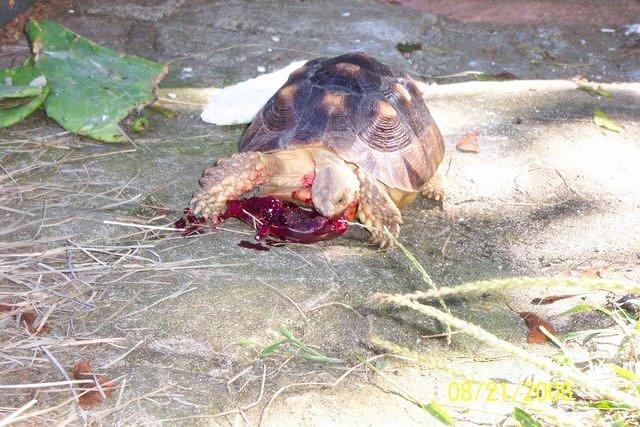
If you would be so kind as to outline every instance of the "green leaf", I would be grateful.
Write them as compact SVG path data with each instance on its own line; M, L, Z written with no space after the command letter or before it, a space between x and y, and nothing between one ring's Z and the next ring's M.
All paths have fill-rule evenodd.
M593 87L589 85L578 85L577 89L585 92L591 95L596 96L600 96L604 98L608 99L612 97L612 94L601 87L600 85L596 88Z
M521 426L526 427L542 427L541 423L535 419L529 414L520 408L514 406L513 413L513 417Z
M597 308L588 304L584 303L581 303L561 313L561 315L571 315L579 313L588 312L592 311L597 310Z
M633 372L627 369L614 364L606 364L606 365L612 372L620 377L631 381L636 382L639 380L636 374Z
M420 403L420 407L443 424L449 426L454 426L454 419L440 406L434 401L430 401L427 405L421 404Z
M623 128L607 116L603 111L597 109L593 111L593 120L596 125L603 128L616 132L622 132Z
M297 357L303 358L319 362L330 363L340 363L344 362L341 359L333 358L325 356L313 349L308 346L293 336L293 335L285 326L281 326L279 329L280 334L284 336L290 342L295 346L302 350L303 354L298 354Z
M599 409L603 410L626 409L632 409L632 406L628 404L614 402L607 400L603 400L599 401L588 403L588 406Z
M287 340L284 340L277 342L270 345L262 350L260 354L261 357L267 357L272 355L279 350L280 346L281 346L289 341Z
M423 49L421 43L397 43L396 48L402 53L411 53L415 51Z
M14 80L10 77L8 72L13 71L15 75L15 70L1 70L2 76L0 76L0 96L0 100L9 99L32 98L41 94L42 92L42 87L36 86L23 85L3 84L2 81L8 82Z
M561 343L555 335L554 335L543 326L541 324L538 328L546 337L558 347L562 349L563 347Z
M240 340L233 343L233 345L240 346L251 346L255 345L256 346L260 346L260 342L259 344L257 341L250 339L242 339L244 340Z
M141 133L145 131L148 127L149 125L149 119L143 116L141 116L134 119L131 125L131 131L134 133Z
M374 364L374 365L378 370L382 371L389 366L389 364L388 360L384 357L381 358L376 360Z
M0 128L7 127L23 120L42 105L49 92L49 88L46 78L29 64L13 69L0 70Z
M96 44L51 21L29 21L26 28L35 59L35 67L45 75L51 86L51 93L46 99L44 105L46 113L68 131L106 142L125 142L129 139L118 123L135 109L140 109L153 101L155 88L166 72L166 66L138 57L121 54L114 50Z

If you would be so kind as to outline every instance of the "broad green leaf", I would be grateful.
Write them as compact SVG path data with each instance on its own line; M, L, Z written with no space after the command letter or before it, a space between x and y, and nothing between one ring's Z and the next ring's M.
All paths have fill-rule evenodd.
M47 81L41 73L29 64L13 69L0 70L0 128L7 127L23 120L34 111L42 105L49 92L49 88Z
M595 124L600 127L616 132L621 132L623 128L607 116L602 110L596 109L593 113L593 119Z
M125 142L129 139L118 123L135 109L140 109L154 100L154 89L166 72L166 66L144 59L119 53L112 49L98 45L51 21L29 21L26 28L35 59L35 67L45 75L51 86L51 92L45 101L44 106L46 113L68 131L106 142Z
M431 401L430 403L426 405L422 404L419 406L443 424L449 426L454 426L454 419L439 405L435 401Z
M517 407L514 407L513 414L514 419L523 427L542 427L542 424L525 411Z
M7 72L13 71L15 74L15 70L8 69L10 70L1 70L2 75L0 77L0 100L16 98L14 99L25 98L32 98L42 93L42 87L25 85L18 85L8 84L16 79L9 77Z

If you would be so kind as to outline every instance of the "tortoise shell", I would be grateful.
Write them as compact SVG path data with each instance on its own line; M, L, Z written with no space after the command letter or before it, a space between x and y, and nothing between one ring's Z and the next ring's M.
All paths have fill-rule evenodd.
M321 145L331 150L347 161L365 169L388 187L411 192L420 191L435 172L444 154L443 140L437 126L432 118L414 81L407 75L394 73L385 65L364 53L349 53L335 58L320 58L309 61L291 74L288 80L257 114L239 143L239 151L272 151L300 146Z

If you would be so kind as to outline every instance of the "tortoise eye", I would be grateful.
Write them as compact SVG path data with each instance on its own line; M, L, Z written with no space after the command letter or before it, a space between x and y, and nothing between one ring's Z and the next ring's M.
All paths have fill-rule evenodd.
M344 196L341 196L337 199L336 204L342 204L344 201Z

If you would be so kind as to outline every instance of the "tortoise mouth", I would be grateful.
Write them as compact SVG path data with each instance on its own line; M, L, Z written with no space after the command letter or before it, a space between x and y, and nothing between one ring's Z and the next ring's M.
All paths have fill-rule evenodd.
M357 211L358 201L356 198L342 213L334 216L333 219L345 221L352 221L355 219Z

